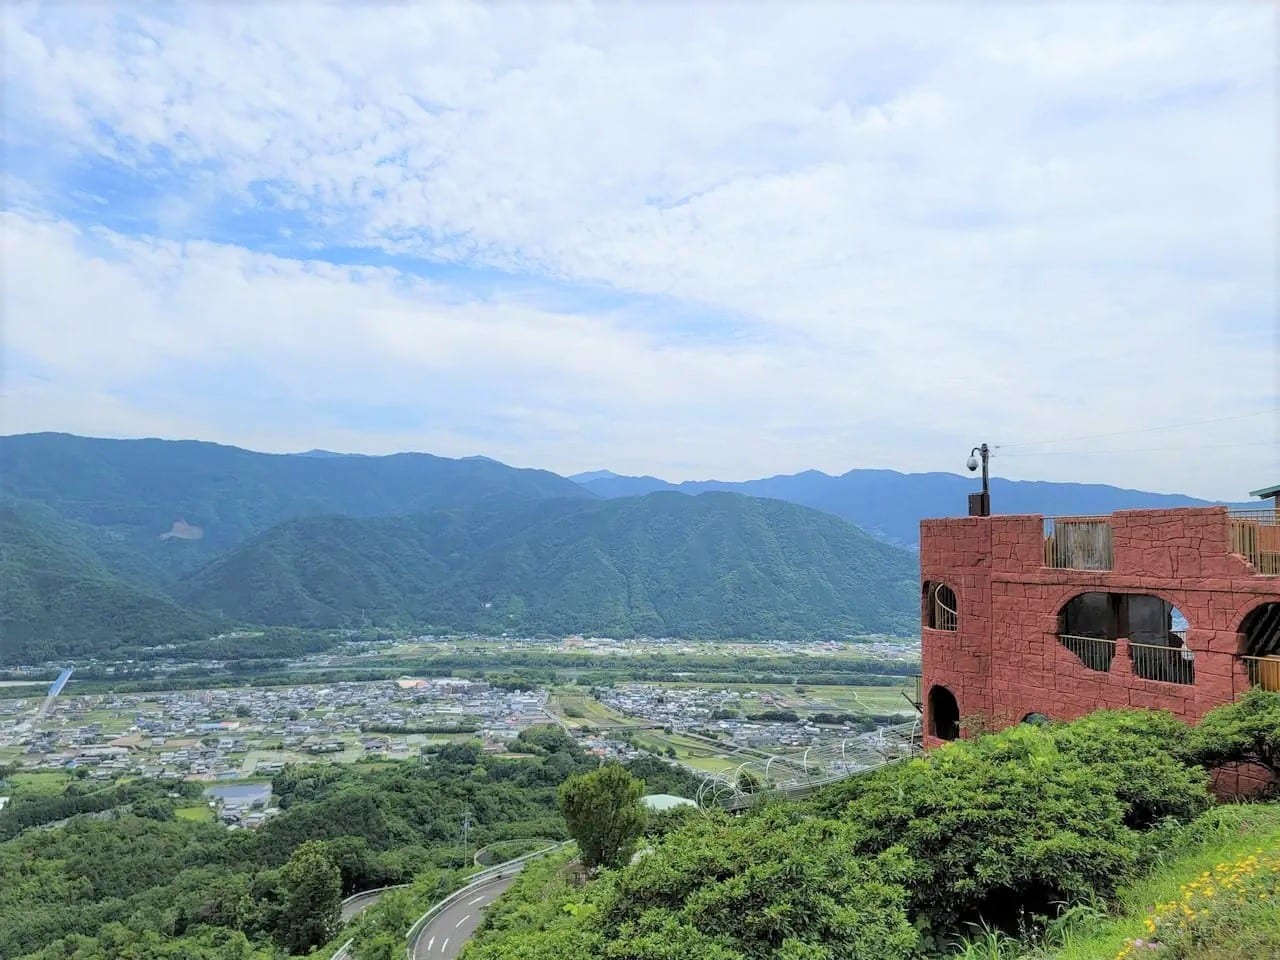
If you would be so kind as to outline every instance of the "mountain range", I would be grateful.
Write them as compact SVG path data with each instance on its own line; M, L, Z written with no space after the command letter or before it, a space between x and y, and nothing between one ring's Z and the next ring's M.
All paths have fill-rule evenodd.
M749 496L777 498L834 514L889 542L910 547L919 545L919 520L931 517L962 515L967 511L967 495L979 489L976 479L942 472L907 474L883 469L861 469L834 476L815 470L739 482L695 481L673 483L651 476L622 476L603 469L569 477L592 493L605 498L640 496L660 490L694 495L711 491L734 492ZM1094 484L1007 480L993 477L990 483L993 512L1010 514L1097 515L1123 509L1207 506L1211 502L1178 494L1161 494Z
M482 456L452 459L417 453L354 457L320 450L278 456L198 441L104 440L55 433L0 437L0 663L125 652L160 644L180 644L234 624L393 625L488 632L767 638L913 632L918 618L916 539L921 516L961 514L974 482L956 475L860 470L835 477L815 471L737 483L674 483L601 471L566 478L543 470L517 469ZM1094 485L996 481L992 485L996 512L1093 513L1128 507L1198 505L1205 501Z

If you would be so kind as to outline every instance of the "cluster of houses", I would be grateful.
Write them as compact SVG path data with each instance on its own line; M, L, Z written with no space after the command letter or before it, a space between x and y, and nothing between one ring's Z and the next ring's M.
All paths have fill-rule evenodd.
M0 701L9 715L35 719L24 724L8 724L0 745L19 746L27 769L89 768L90 776L106 779L125 774L215 781L274 774L287 762L309 757L350 760L365 755L408 756L428 737L456 730L481 736L491 750L500 750L524 728L548 721L546 691L508 691L481 681L452 678L420 680L405 677L398 681L349 682L269 688L252 687L57 698L44 715L37 716L35 701Z

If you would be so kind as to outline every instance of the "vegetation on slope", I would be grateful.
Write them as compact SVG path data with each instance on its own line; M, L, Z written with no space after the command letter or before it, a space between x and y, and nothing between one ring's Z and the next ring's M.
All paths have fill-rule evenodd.
M164 643L193 639L207 634L216 619L184 608L170 598L114 574L105 567L100 554L110 547L86 538L83 531L61 521L37 505L0 499L0 644L0 663L19 663L66 658L91 650L102 655L139 642Z
M418 880L428 898L434 897L479 846L505 839L566 836L564 822L555 809L557 787L565 778L596 766L561 730L550 728L526 731L518 745L530 754L520 759L493 759L472 745L449 745L421 763L289 766L274 779L273 790L283 812L256 831L229 832L222 826L175 817L174 808L192 802L200 786L145 782L104 787L74 781L64 794L25 795L17 782L13 806L0 814L0 877L0 958L43 960L169 960L221 960L305 952L332 936L337 897L376 886ZM467 848L461 846L461 823L468 810L472 827ZM32 828L86 812L60 827Z
M1208 773L1191 758L1207 744L1168 714L1136 711L1099 712L1080 721L1043 728L1025 725L976 740L950 744L929 755L830 787L803 807L765 804L739 821L712 813L675 828L636 861L581 887L544 871L531 874L509 893L466 954L467 960L596 960L667 960L696 955L725 960L773 957L820 959L949 957L977 929L991 933L963 948L964 957L1010 957L1051 947L1036 933L1048 927L1060 947L1084 913L1125 901L1120 892L1178 854L1205 825L1229 821L1206 819ZM1159 960L1235 960L1272 954L1236 952L1149 954ZM1265 928L1239 935L1242 943L1272 945ZM1268 897L1263 879L1253 889Z
M495 496L513 498L592 497L577 484L545 471L516 469L482 457L456 460L411 453L382 457L325 457L263 454L222 445L192 441L110 440L47 433L0 437L0 492L45 504L66 518L107 530L148 563L157 576L172 579L278 523L296 517L335 514L374 516L470 505ZM165 537L180 520L185 536Z
M678 635L688 637L825 637L915 629L917 563L911 554L878 541L837 518L785 503L717 493L692 498L674 494L656 494L637 499L493 504L483 509L391 518L316 518L284 523L201 571L180 586L180 595L199 605L247 622L333 626L368 618L381 623L429 624L442 628L555 633L598 632L619 635Z

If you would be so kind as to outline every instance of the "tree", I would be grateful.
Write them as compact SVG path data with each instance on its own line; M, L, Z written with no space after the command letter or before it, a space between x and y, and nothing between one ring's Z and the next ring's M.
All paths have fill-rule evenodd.
M1167 711L1129 710L1100 710L1070 723L1048 726L1048 734L1060 751L1091 766L1095 772L1096 785L1110 790L1125 806L1125 824L1136 829L1147 829L1168 816L1186 822L1212 805L1208 790L1208 777L1202 768L1187 763L1190 728Z
M591 772L570 777L561 786L558 796L560 808L572 837L577 841L583 862L590 868L621 866L629 860L634 842L643 829L647 813L639 800L644 792L644 782L634 777L619 764L609 764Z
M289 860L280 870L279 883L281 908L275 932L278 941L293 953L305 953L313 947L330 939L337 927L340 918L341 876L338 868L329 857L321 841L307 841L296 848Z
M1196 760L1210 767L1233 763L1259 764L1270 772L1273 784L1280 783L1280 692L1271 692L1255 688L1235 702L1209 711L1192 733L1191 752Z

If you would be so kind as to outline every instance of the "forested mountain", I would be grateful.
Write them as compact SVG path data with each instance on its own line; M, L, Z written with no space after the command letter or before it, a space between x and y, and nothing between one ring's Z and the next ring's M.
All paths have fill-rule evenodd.
M184 608L173 600L115 574L104 566L102 556L115 557L118 547L100 536L99 531L64 522L40 505L0 499L0 662L27 662L81 655L87 648L103 653L131 644L154 644L206 635L216 619Z
M651 476L625 477L602 470L573 476L573 480L600 497L631 497L662 490L696 494L712 490L731 491L751 496L775 498L811 507L839 516L888 541L913 547L919 543L919 521L930 517L963 516L967 511L967 495L980 489L976 478L944 473L905 474L890 470L853 470L838 477L814 470L740 482L691 481L675 484ZM990 485L994 513L1041 513L1047 515L1100 514L1122 509L1204 506L1210 502L1186 496L1130 490L1099 484L1017 481L993 478Z
M362 621L415 623L458 629L734 637L829 636L914 629L918 570L913 555L873 538L840 519L788 503L721 493L692 497L666 493L611 501L494 502L479 508L388 518L315 517L281 524L177 585L178 596L234 619L267 624L336 625Z
M274 455L198 441L93 439L60 434L28 434L0 438L0 493L46 504L64 518L103 528L150 563L157 576L173 579L285 519L328 514L375 516L470 505L496 495L512 498L592 498L590 492L550 472L513 468L485 458L449 459L414 452L381 457Z

